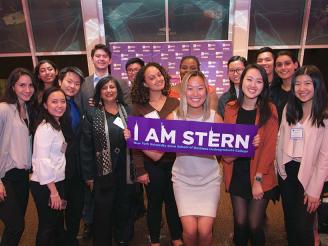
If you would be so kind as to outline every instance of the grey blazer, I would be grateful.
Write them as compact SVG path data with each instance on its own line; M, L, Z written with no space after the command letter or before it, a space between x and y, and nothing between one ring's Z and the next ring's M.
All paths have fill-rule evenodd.
M80 108L83 114L87 111L89 107L88 100L94 96L94 91L95 89L93 81L94 75L89 75L91 76L86 77L84 82L81 86L81 89L79 93L75 98L76 103ZM130 89L128 85L128 81L124 80L118 80L119 83L123 93L124 101L129 105L131 105Z

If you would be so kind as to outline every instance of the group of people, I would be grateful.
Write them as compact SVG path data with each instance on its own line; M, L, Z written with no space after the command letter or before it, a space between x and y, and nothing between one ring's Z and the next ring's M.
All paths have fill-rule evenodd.
M24 68L15 68L10 75L0 105L0 219L4 222L5 228L0 245L18 245L24 229L24 218L30 189L36 205L39 220L36 245L78 245L77 237L81 218L91 227L94 245L112 245L113 240L118 245L128 245L134 234L134 225L138 212L143 210L143 188L147 196L146 217L151 245L160 245L160 237L163 204L173 246L211 245L213 241L213 225L218 212L221 182L224 181L226 191L230 193L234 225L233 242L239 246L246 246L250 240L252 245L265 245L264 226L267 206L270 200L275 201L281 196L284 214L288 245L314 245L316 211L320 203L320 197L324 183L328 177L328 113L327 90L324 80L318 68L312 65L299 66L297 59L288 51L281 51L276 54L268 46L259 50L254 64L248 64L244 57L232 56L226 65L231 88L218 98L214 87L210 86L200 68L199 60L194 56L183 57L180 64L181 83L171 88L170 77L160 64L150 62L146 64L139 58L132 58L125 64L129 81L117 79L110 75L108 70L111 60L111 53L105 45L97 44L92 51L91 56L96 73L85 78L78 67L65 67L59 71L53 62L46 60L40 61L32 74ZM258 131L252 143L255 147L255 154L252 158L162 152L153 150L129 149L126 142L130 135L127 125L128 115L156 119L179 120L217 123L257 125Z

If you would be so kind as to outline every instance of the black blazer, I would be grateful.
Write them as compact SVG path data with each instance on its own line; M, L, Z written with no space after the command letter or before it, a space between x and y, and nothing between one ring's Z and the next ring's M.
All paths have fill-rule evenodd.
M80 158L80 139L82 116L81 111L79 110L81 117L80 125L74 130L71 125L71 121L70 110L69 106L67 104L67 108L65 112L63 117L63 121L61 124L63 134L65 138L66 144L67 142L67 147L65 155L66 159L65 175L65 179L69 179L75 177L83 179L82 178Z

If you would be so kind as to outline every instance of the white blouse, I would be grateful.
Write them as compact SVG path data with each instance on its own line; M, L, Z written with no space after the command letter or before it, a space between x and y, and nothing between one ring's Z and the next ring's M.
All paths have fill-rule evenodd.
M38 182L42 185L48 184L52 182L57 182L61 181L65 179L65 168L66 164L65 153L65 139L63 135L62 131L55 130L49 123L42 122L38 127L35 134L34 140L32 160L33 173L30 180Z

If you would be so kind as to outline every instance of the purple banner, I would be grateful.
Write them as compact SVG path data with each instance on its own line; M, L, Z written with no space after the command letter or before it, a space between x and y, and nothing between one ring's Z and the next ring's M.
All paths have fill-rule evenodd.
M179 69L180 62L183 56L194 55L199 58L201 65L201 70L205 75L208 80L209 84L216 88L216 92L219 96L229 88L229 81L227 71L227 62L232 55L232 46L230 41L211 40L209 41L157 42L139 43L110 43L109 45L112 52L112 57L111 74L118 79L127 79L127 75L125 69L125 64L129 58L138 57L142 59L146 62L154 61L160 64L165 68L166 68L171 77L171 83L174 85L180 82Z
M142 117L128 117L128 127L131 132L131 137L128 141L128 147L137 149L158 150L165 152L178 152L198 154L234 156L245 157L253 157L255 148L252 144L253 139L257 132L257 127L253 125L231 124L224 124L190 121L172 120L150 119Z

